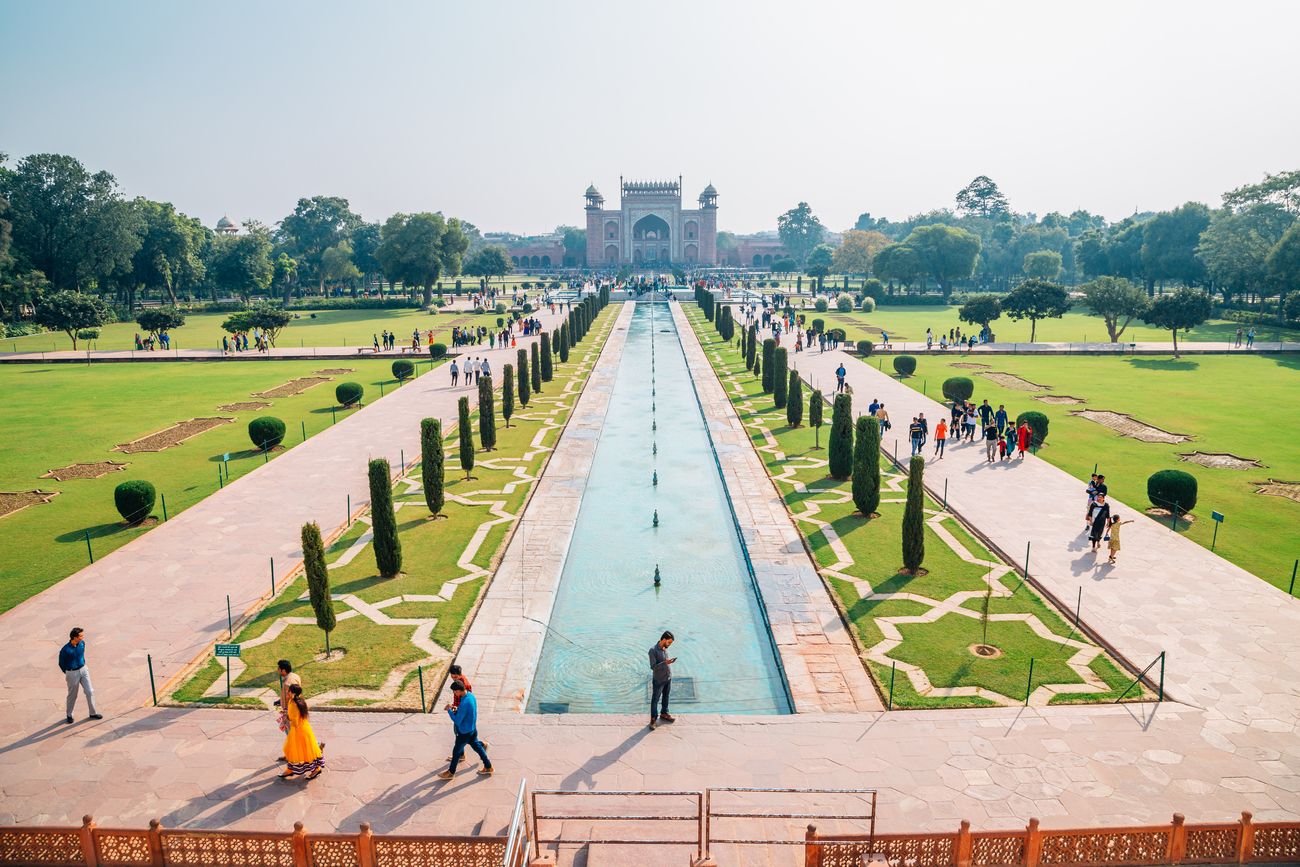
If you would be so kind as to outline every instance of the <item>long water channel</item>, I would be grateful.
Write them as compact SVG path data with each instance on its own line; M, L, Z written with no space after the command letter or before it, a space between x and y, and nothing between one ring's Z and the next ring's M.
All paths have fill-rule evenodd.
M775 714L791 712L788 692L693 386L671 311L665 303L643 302L636 305L528 701L529 712L627 713L648 710L650 687L648 650L666 629L674 632L672 712ZM657 565L662 583L653 584Z

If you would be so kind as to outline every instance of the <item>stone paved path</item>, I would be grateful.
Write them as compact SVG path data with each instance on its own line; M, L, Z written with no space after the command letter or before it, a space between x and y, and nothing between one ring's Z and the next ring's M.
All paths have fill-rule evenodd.
M1166 651L1166 690L1174 699L1214 710L1230 720L1294 737L1300 702L1300 602L1144 515L1142 509L1111 499L1113 511L1134 522L1124 528L1124 547L1117 566L1106 565L1106 554L1094 555L1082 530L1086 483L1035 457L987 464L982 442L949 445L945 459L936 461L927 447L926 483L941 496L947 482L947 502L1021 568L1030 542L1030 576L1051 595L1072 607L1082 586L1082 617L1102 639L1139 667ZM899 381L841 351L792 355L801 373L829 394L835 388L834 370L843 362L854 397L855 414L863 412L874 397L884 401L894 428L884 436L886 451L901 450L904 462L908 457L906 429L911 417L923 411L933 426L948 410Z
M217 581L231 570L190 565L205 581L175 587L189 571L143 557L137 578L154 589L137 624L107 608L92 579L56 600L81 616L116 619L91 634L92 659L110 714L102 723L63 726L54 654L67 621L49 604L40 622L20 607L0 618L8 653L0 664L0 822L76 824L83 813L94 813L103 825L143 827L154 816L173 826L285 829L298 819L315 831L372 822L377 831L472 833L499 831L506 823L520 775L537 788L673 789L711 785L874 786L881 790L881 829L952 829L958 817L970 818L977 829L1015 827L1038 815L1047 827L1165 822L1176 809L1192 820L1230 819L1246 808L1261 822L1300 815L1300 740L1296 736L1296 623L1288 603L1259 580L1221 569L1202 573L1196 556L1166 565L1127 560L1119 573L1089 586L1086 617L1135 653L1157 644L1170 646L1176 701L1157 706L1056 707L757 717L683 716L678 723L648 733L640 717L485 714L480 723L499 773L489 780L465 774L445 787L434 780L450 740L443 716L321 712L314 724L328 744L328 772L309 786L274 780L280 738L269 712L140 708L139 651L150 633L203 632L199 646L220 630L221 619L181 616L198 593L223 593ZM1019 480L969 463L954 476L1006 478L1021 521L1054 511L1052 468L1030 459ZM241 556L234 546L222 547L222 523L195 522L178 536L179 556L211 549L215 558ZM1104 609L1101 588L1114 587L1151 617ZM856 370L853 376L903 409L911 398ZM1081 486L1069 479L1061 514L1074 516ZM374 409L426 396L409 385ZM1044 581L1059 573L1075 580L1068 555L1063 569L1044 560ZM298 466L296 484L322 485L310 467ZM345 449L337 462L350 470L357 457ZM1213 589L1222 584L1241 594L1236 602ZM1195 688L1200 663L1210 689ZM1238 679L1223 680L1228 665L1238 666ZM1047 490L1019 483L1032 474Z

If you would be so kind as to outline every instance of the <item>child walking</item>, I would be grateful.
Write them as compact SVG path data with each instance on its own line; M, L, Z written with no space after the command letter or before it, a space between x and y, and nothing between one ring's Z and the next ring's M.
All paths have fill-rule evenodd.
M1121 548L1120 537L1120 529L1123 524L1132 523L1132 520L1124 521L1117 516L1112 516L1108 532L1108 546L1109 554L1108 563L1115 564L1117 555Z

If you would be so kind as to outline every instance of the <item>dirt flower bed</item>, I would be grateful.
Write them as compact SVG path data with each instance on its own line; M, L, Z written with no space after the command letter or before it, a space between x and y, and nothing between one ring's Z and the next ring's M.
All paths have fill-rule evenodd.
M230 412L235 412L251 410L258 410L273 406L269 401L246 401L244 402L238 402L222 405L217 408L221 411Z
M129 465L125 462L107 461L88 463L79 463L56 469L51 470L39 477L62 481L78 479L89 479L98 478L111 472L122 471Z
M1097 410L1083 410L1069 413L1072 415L1079 416L1109 428L1124 436L1130 437L1144 442L1174 444L1190 441L1191 436L1166 431L1137 420L1126 414L1111 411Z
M1034 397L1034 399L1048 404L1057 405L1077 405L1086 402L1082 399L1066 395L1042 395Z
M49 503L60 492L35 490L21 492L0 492L0 518L16 513L29 506Z
M1300 482L1269 479L1263 482L1254 482L1258 487L1256 493L1262 495L1283 497L1300 503Z
M318 375L325 376L331 376L354 372L352 368L328 368L314 372Z
M267 391L254 393L252 397L271 398L286 397L299 394L317 385L329 381L329 377L319 376L297 378Z
M147 452L156 452L178 445L187 439L236 420L232 418L215 417L213 418L197 418L181 422L137 440L116 446L114 450L126 453Z
M1203 453L1199 452L1180 454L1180 460L1195 463L1206 467L1245 471L1264 466L1256 459L1244 458L1226 453Z
M1050 387L1031 382L1013 374L993 371L984 371L979 374L985 377L997 384L1010 389L1029 392L1046 390Z

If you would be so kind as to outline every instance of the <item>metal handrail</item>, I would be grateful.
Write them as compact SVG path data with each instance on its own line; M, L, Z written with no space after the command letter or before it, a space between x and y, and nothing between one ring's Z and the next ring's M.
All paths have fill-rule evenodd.
M773 788L759 787L710 787L705 790L704 826L702 836L705 856L710 855L710 844L717 843L740 845L805 845L808 838L774 840L766 839L730 838L714 837L712 827L712 818L825 819L845 819L869 822L869 840L874 841L876 832L877 790L868 788L858 789ZM719 812L713 809L713 793L766 793L792 795L823 794L870 795L870 810L866 815L825 813Z
M523 860L522 856L526 851L529 843L527 831L527 815L525 809L526 779L521 778L514 808L512 814L502 867L519 867Z
M534 855L540 858L541 834L538 826L541 821L562 821L578 819L592 821L693 821L696 825L696 859L702 857L705 851L704 829L705 823L704 792L697 790L647 790L643 791L597 790L576 791L556 790L534 790L531 794ZM572 814L550 815L541 813L537 805L538 796L561 796L646 797L694 797L696 801L695 815L586 815ZM673 840L565 838L561 836L547 839L547 843L570 844L661 845L670 844L689 845L690 840Z

